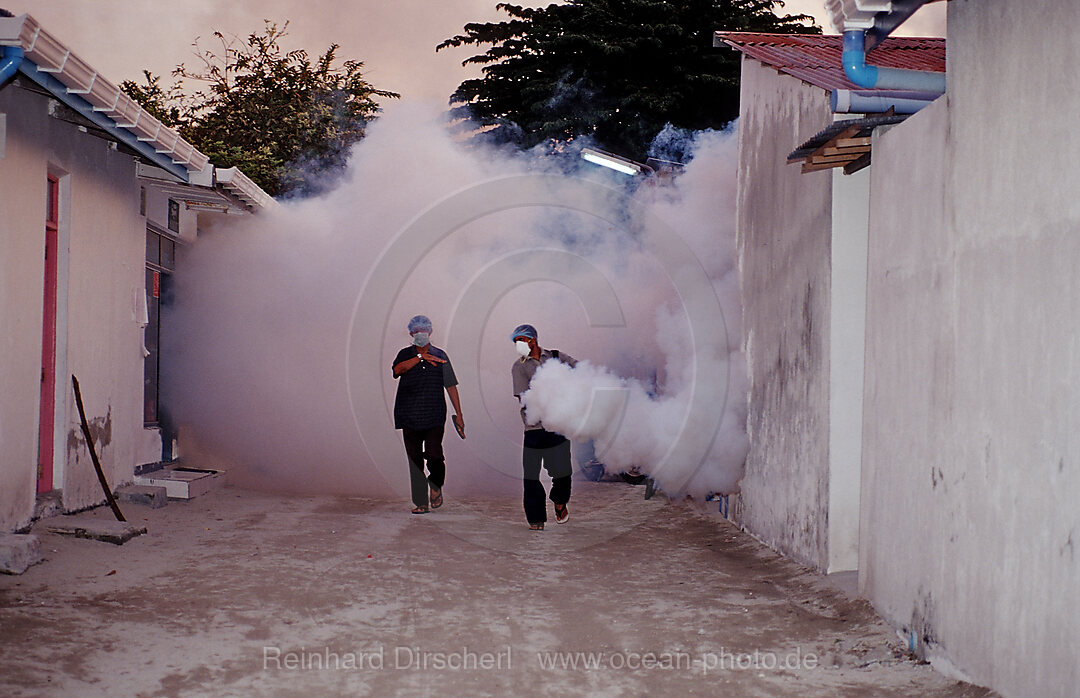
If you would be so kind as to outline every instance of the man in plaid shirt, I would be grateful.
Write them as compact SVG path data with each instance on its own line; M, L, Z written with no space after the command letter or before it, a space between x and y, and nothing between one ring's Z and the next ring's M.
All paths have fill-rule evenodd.
M430 344L431 322L426 316L418 315L409 320L408 328L413 343L399 352L392 365L393 376L399 380L394 407L395 429L401 429L409 466L412 499L414 506L412 513L423 514L429 512L429 489L430 493L430 508L439 508L443 502L442 490L445 478L445 463L442 445L447 410L443 393L444 389L449 396L455 412L453 419L459 434L464 438L464 425L457 386L457 380L448 355L442 350Z

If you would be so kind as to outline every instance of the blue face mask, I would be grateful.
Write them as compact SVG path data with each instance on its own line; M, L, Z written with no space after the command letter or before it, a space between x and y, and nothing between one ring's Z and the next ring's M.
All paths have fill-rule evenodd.
M413 335L413 344L418 347L422 347L428 344L430 335L426 332L418 332Z

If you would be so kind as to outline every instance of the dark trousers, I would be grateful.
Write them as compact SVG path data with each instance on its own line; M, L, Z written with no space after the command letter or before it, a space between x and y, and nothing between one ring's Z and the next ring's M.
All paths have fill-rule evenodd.
M545 468L552 479L550 498L552 502L558 505L565 505L570 499L572 470L570 441L560 434L539 429L525 431L523 442L523 502L527 521L531 524L546 522L545 488L539 478L541 466Z
M445 476L445 463L442 444L445 424L441 423L429 429L417 430L402 428L404 444L409 464L412 502L418 507L428 507L428 497L429 485L439 489L443 487ZM425 477L425 461L429 475Z

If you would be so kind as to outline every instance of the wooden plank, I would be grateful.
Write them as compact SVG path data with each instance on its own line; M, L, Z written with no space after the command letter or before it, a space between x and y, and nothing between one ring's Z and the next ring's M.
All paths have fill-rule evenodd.
M843 166L844 163L837 163L815 164L804 163L801 170L803 174L811 172L819 171Z
M838 163L846 163L860 156L859 152L858 153L845 154L826 156L824 155L806 159L807 164Z
M866 137L834 139L834 143L835 147L842 148L869 146L872 140L870 136L866 136Z
M789 164L808 160L812 158L816 155L833 155L842 150L856 149L861 152L868 150L871 143L871 137L861 137L841 138L838 136L824 143L815 150L809 154L793 157L789 157L787 161Z
M831 148L827 148L823 151L823 155L828 156L846 154L855 157L862 153L870 152L870 148L868 147L857 147L841 148L837 147Z
M824 143L807 157L808 159L820 154L826 147L830 147L837 140L850 138L856 135L864 127L858 126L850 126L835 136Z
M870 165L871 163L871 153L868 152L850 163L844 166L844 173L848 175L852 174Z

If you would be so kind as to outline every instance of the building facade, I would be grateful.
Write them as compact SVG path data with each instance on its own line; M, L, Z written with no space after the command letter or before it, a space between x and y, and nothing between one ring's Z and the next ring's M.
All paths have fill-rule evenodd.
M807 94L776 66L745 53L741 136L739 229L751 388L749 425L753 441L738 521L782 551L826 571L832 569L833 511L821 489L836 482L835 387L841 378L862 386L846 408L858 412L857 562L859 590L897 630L908 647L941 670L1012 696L1072 696L1080 682L1076 635L1080 627L1080 565L1075 550L1080 531L1080 442L1075 427L1080 390L1072 379L1080 367L1080 335L1076 331L1080 292L1075 270L1080 262L1080 139L1068 116L1080 105L1080 95L1065 83L1076 66L1080 7L1072 3L949 2L947 91L905 120L871 129L867 139L869 167L861 170L866 197L863 240L840 240L828 225L837 216L836 187L848 178L837 169L799 171L782 156L785 147L824 155L830 139L814 141L811 119L834 120ZM846 263L850 298L863 297L862 341L853 324L845 342L862 352L862 361L838 359L837 309L844 303L834 289ZM843 0L834 22L849 30L866 3ZM880 27L874 6L866 26ZM786 144L760 146L772 138L787 138Z
M171 458L173 449L158 383L160 325L167 320L170 274L178 273L176 249L194 242L201 222L212 216L246 215L273 202L237 170L219 170L202 154L135 104L28 15L0 18L0 193L0 387L0 531L20 530L30 525L40 501L69 512L100 504L106 499L92 464L74 397L72 376L78 377L90 433L105 476L112 489L131 480L137 467Z
M858 569L863 401L863 375L870 170L863 168L847 176L834 167L810 168L789 162L789 153L823 130L861 115L833 113L831 92L856 88L843 76L840 37L719 32L716 41L742 52L736 230L749 387L747 431L751 444L740 493L730 507L734 520L780 551L823 572L850 572ZM944 39L887 39L880 52L891 63L944 71Z

